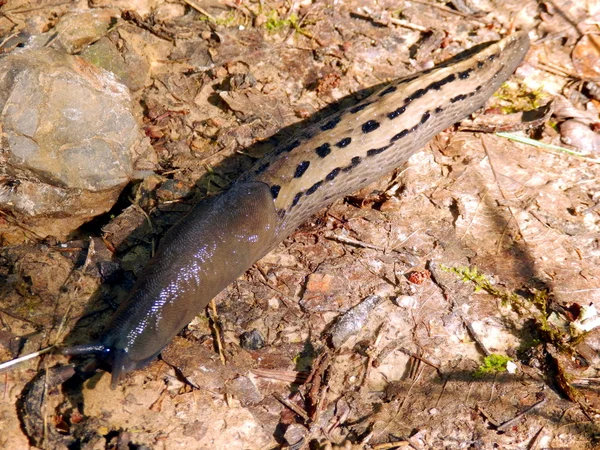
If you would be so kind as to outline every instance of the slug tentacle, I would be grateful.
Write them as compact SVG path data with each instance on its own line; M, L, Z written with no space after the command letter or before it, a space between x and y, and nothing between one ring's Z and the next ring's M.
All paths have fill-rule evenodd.
M530 43L526 32L518 32L500 41L481 46L437 67L395 81L363 101L312 126L263 158L225 192L200 203L164 237L155 256L144 270L129 296L118 309L99 343L74 347L65 351L70 354L97 353L112 365L112 384L114 388L123 373L142 367L155 357L170 341L210 300L286 237L301 223L336 199L361 188L401 165L436 134L479 108L510 75L526 54Z
M64 355L79 355L96 354L100 354L104 353L108 350L105 345L98 343L93 343L91 344L85 344L77 345L69 347L64 347L60 349L60 353Z

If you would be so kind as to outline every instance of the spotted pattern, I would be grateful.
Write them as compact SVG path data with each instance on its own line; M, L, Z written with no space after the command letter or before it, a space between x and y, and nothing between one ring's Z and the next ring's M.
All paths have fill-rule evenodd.
M458 73L458 76L460 80L468 79L471 73L474 69L472 68L470 68Z
M298 178L302 177L310 165L310 161L304 161L297 165L294 175L294 178Z
M403 138L409 134L409 130L407 129L405 129L393 136L390 140L392 143L398 140Z
M340 168L335 168L327 175L325 179L328 181L332 181L333 180L338 176L342 169Z
M347 146L351 143L352 140L351 137L346 137L335 144L335 146L339 148L343 148Z
M375 149L368 150L367 153L367 157L369 157L374 156L383 152L388 149L393 145L391 144L390 144L383 147Z
M390 120L394 119L399 116L405 112L408 105L415 100L419 99L431 90L440 90L443 86L456 80L456 74L450 74L439 81L433 82L424 88L419 89L405 99L404 105L391 112L386 115Z
M318 188L322 185L323 181L318 181L308 189L307 190L305 195L307 196L311 195L318 190Z
M345 166L342 170L343 172L347 172L350 171L356 167L362 162L362 158L358 156L351 158L351 163L346 168Z
M331 148L329 143L325 143L315 149L315 151L319 157L324 158L331 152Z
M451 98L450 102L453 103L454 103L465 100L469 96L466 94L461 94L456 96L452 98Z
M301 191L296 194L292 202L291 206L292 208L297 205L300 199L303 195L303 192Z
M276 199L278 196L281 189L281 186L279 185L274 185L270 188L273 199Z
M399 140L406 139L403 144L410 146L413 140L410 136L432 119L446 110L444 104L431 106L431 109L421 112L421 116L414 117L413 109L420 109L421 107L410 108L410 104L417 101L432 91L441 91L444 86L459 80L467 80L473 78L477 70L485 67L489 61L493 61L500 55L488 53L484 60L475 60L468 66L463 65L461 70L457 70L452 73L446 72L441 79L418 84L412 91L404 94L392 111L376 111L369 120L363 121L356 131L352 118L343 119L346 114L357 114L383 98L399 91L400 86L437 69L436 67L395 82L379 91L375 95L321 123L319 127L311 129L318 135L318 130L327 131L332 130L342 123L347 129L332 133L330 142L324 143L313 149L317 157L326 158L331 154L333 149L345 149L353 143L352 152L361 156L353 156L348 164L332 168L322 179L315 179L305 175L314 160L308 154L305 160L300 160L295 169L294 178L307 178L301 183L302 189L296 192L290 205L286 210L290 210L301 202L304 197L311 196L321 188L345 173L349 173L368 158L373 158L398 144ZM412 115L399 122L400 126L394 125L392 129L397 129L404 125L407 129L401 129L384 143L365 151L360 145L361 138L356 136L357 131L366 134L374 132L385 125L379 118L381 114L392 120L408 112ZM461 102L477 94L485 86L481 85L464 93L457 92L451 99L446 94L442 102L448 105ZM345 158L346 151L335 154L321 164L335 164L338 158ZM279 152L290 151L301 143L295 141L279 150ZM274 185L270 187L274 199L279 195L280 186ZM364 184L369 180L365 177L359 180L353 175L352 183ZM256 169L256 173L262 173L268 166L268 161ZM331 193L325 192L319 201L332 197ZM501 68L491 77L495 78L502 72ZM381 137L376 137L373 142L380 142ZM429 99L420 103L429 104ZM432 96L431 101L437 101ZM486 79L491 79L487 74ZM407 126L412 120L412 124Z
M374 120L369 120L363 124L361 128L362 128L363 133L370 133L374 131L380 127L380 123Z

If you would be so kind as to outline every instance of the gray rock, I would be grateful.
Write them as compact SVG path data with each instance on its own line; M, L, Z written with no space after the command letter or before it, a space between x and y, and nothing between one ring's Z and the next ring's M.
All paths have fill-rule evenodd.
M52 235L62 239L85 222L111 208L122 189L132 178L135 160L141 152L142 134L130 109L130 99L127 88L115 81L113 75L89 64L79 57L71 56L49 48L18 50L0 60L0 125L1 129L0 172L0 209L10 211L19 224L41 236Z

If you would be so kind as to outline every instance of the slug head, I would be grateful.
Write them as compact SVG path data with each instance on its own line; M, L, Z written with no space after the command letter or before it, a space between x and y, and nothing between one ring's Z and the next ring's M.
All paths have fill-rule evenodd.
M197 204L186 217L171 229L162 240L156 254L141 274L126 300L122 302L112 318L99 342L65 349L64 354L95 354L98 360L111 366L113 389L123 374L143 367L156 357L169 342L200 312L205 308L212 298L238 277L282 239L277 236L279 219L273 203L273 195L271 187L262 182L238 182L225 192Z
M100 343L86 344L63 348L59 351L65 355L94 355L101 364L111 366L111 389L116 389L118 383L123 375L134 370L142 368L150 362L156 355L141 361L136 361L131 359L127 350L120 348L112 347Z

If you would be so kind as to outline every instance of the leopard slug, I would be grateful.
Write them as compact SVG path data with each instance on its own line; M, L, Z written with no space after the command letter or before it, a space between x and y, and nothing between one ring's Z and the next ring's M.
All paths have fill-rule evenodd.
M199 203L165 235L155 255L144 270L127 298L120 306L98 342L62 349L65 354L93 353L111 367L113 389L123 374L146 365L221 291L288 236L296 227L335 200L361 188L398 167L437 134L482 106L486 101L512 73L524 57L529 47L528 34L522 31L495 42L480 45L436 67L394 81L366 99L319 122L288 140L258 162L226 191Z

